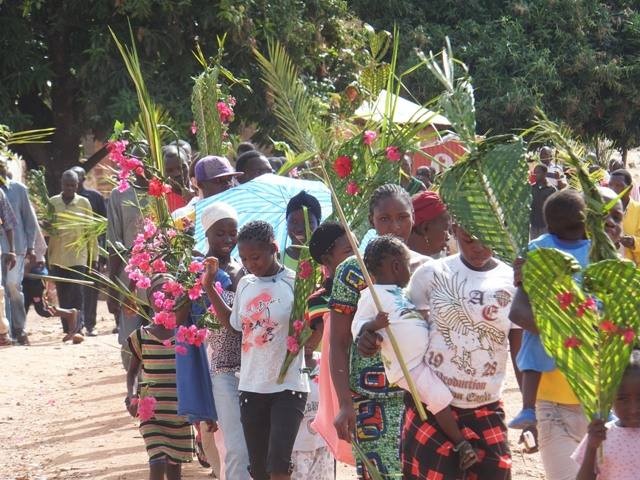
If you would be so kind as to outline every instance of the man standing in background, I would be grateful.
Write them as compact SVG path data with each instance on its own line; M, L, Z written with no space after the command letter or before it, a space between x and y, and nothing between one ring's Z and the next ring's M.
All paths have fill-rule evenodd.
M107 249L109 253L109 277L112 282L125 288L130 285L131 281L124 269L129 258L131 248L137 235L142 229L143 220L142 212L147 203L146 190L148 184L144 177L138 176L135 183L141 189L138 193L133 185L121 192L118 188L114 188L110 195L107 210ZM120 297L118 292L112 290L108 293L107 304L110 312L118 318L118 341L121 346L121 355L123 366L127 371L131 357L127 340L130 334L142 325L143 318L128 308L124 299Z
M75 280L86 280L86 267L88 259L88 249L84 227L59 229L49 233L49 259L50 273L54 276L72 280L68 282L56 281L56 288L60 307L67 309L76 308L79 312L75 331L70 331L69 326L63 321L63 330L66 334L65 341L73 338L74 343L78 343L84 339L81 335L84 320L84 316L82 312L84 304L84 286L72 282ZM78 182L78 175L72 170L67 170L62 174L61 185L61 193L49 199L57 214L64 212L83 214L91 210L91 205L87 199L77 194Z
M98 215L104 218L107 218L106 204L102 195L96 190L85 188L86 171L81 166L76 166L71 169L78 175L78 188L77 193L88 200L94 215ZM84 287L84 303L83 307L84 317L84 323L86 331L86 335L92 337L97 335L95 331L98 296L98 290L90 286ZM90 255L91 256L90 267L92 271L98 272L100 268L99 261L99 251L92 251ZM105 239L103 234L98 240L98 244L93 246L93 250L98 250L99 247L104 248Z
M37 227L37 220L32 206L30 202L26 186L8 177L7 159L0 157L0 187L4 193L13 213L15 220L12 232L13 240L13 246L15 250L15 267L10 269L3 262L2 281L4 289L4 300L6 316L11 326L12 334L17 341L22 344L29 343L25 332L26 316L22 286L26 257L32 264L35 258L34 249L35 234ZM3 234L0 237L2 252L8 252L12 250L8 241L8 236Z

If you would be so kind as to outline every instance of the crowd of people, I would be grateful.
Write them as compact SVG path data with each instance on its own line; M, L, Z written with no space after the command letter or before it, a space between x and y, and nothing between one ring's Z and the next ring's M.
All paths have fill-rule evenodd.
M217 476L233 480L335 479L335 460L354 464L359 478L372 478L366 466L373 466L384 478L427 479L511 479L511 458L507 427L529 432L535 441L526 445L528 452L539 449L548 480L633 478L640 464L634 451L640 444L640 360L634 351L615 401L612 423L586 418L575 395L540 343L533 312L521 283L519 262L512 268L450 217L446 206L432 187L435 171L425 166L413 172L408 161L401 183L378 186L369 200L369 222L376 235L360 247L374 284L370 289L352 247L355 241L340 223L325 218L318 200L304 190L290 199L285 212L290 245L277 245L272 225L260 220L240 225L234 207L219 201L206 204L199 217L208 248L193 255L204 259L203 289L221 327L208 333L203 377L192 376L198 359L176 355L176 330L145 321L116 290L107 292L109 311L114 315L127 381L126 409L140 420L140 430L147 449L151 480L181 479L181 465L194 455ZM84 188L85 172L77 167L62 174L60 194L50 198L55 211L93 212L107 217L107 233L99 242L109 255L101 262L98 245L82 242L82 230L44 227L49 251L23 185L6 177L6 164L0 162L0 206L3 284L8 324L0 341L27 344L25 312L32 303L41 316L61 316L65 340L82 341L83 335L95 335L97 290L74 282L106 267L112 281L130 285L125 266L143 219L145 177L136 177L137 188L113 189L107 203L98 192ZM279 169L283 161L267 157L250 144L240 144L234 166L223 156L196 157L187 142L177 141L163 147L164 166L172 188L165 198L174 219L195 218L195 203ZM530 250L549 246L573 255L582 266L588 264L589 241L585 229L586 203L581 193L568 187L570 175L554 159L554 150L544 147L531 171ZM640 261L640 205L630 172L613 163L600 194L615 203L605 219L605 230L624 258ZM324 279L307 301L305 318L313 332L281 380L277 378L288 348L289 324L294 301L294 283L302 244L308 244L310 256L323 268ZM511 360L524 398L522 411L507 424L501 394ZM49 305L33 284L44 271L45 252L50 273L56 279L58 306ZM156 274L147 290L138 292L143 302L160 309L155 300L173 278ZM180 323L188 325L205 312L189 303L177 313ZM387 327L392 331L407 368L396 359ZM427 414L424 419L410 391L412 384ZM212 408L186 408L196 397ZM140 415L149 408L144 398L154 398L154 415ZM217 445L212 432L221 430ZM604 443L604 455L595 454Z

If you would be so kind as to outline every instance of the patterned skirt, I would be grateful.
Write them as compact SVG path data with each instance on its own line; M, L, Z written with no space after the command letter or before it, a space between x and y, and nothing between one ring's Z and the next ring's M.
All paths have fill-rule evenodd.
M192 430L192 426L188 423L179 423L160 420L153 419L141 423L139 428L144 440L150 461L165 458L177 463L191 462L194 452L194 438Z
M400 431L404 409L403 392L400 388L390 386L387 380L384 369L379 356L368 358L361 357L355 353L355 346L352 350L351 377L351 387L353 391L353 402L356 413L356 442L369 461L385 479L401 479L401 467L399 450L400 442ZM367 480L371 478L364 465L358 458L355 452L358 479Z
M411 397L408 393L405 397L406 410L402 431L401 456L404 480L511 480L511 456L507 436L507 430L504 420L505 416L501 401L474 409L451 408L465 438L471 443L480 461L465 472L460 469L458 455L453 450L454 445L448 439L437 424L435 417L427 412L428 417L425 422L421 421Z

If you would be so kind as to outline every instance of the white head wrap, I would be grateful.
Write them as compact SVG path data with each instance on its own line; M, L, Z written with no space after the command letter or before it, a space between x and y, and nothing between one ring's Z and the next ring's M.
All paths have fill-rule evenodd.
M205 234L210 227L220 220L229 218L238 221L238 216L236 210L228 204L223 202L214 202L209 205L202 211L201 220L202 227Z

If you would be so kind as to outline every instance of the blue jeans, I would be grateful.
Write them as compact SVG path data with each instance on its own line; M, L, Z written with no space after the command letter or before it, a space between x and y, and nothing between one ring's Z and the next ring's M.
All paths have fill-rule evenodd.
M249 458L240 417L239 396L238 388L239 380L233 373L212 374L213 393L218 419L219 426L222 431L226 450L225 457L225 478L236 480L250 480L248 469L249 463Z
M7 271L6 267L2 261L2 279L5 292L5 307L6 315L11 327L12 336L18 336L24 331L26 322L26 313L24 303L24 298L22 288L22 282L24 273L25 255L16 255L16 264L14 268Z

